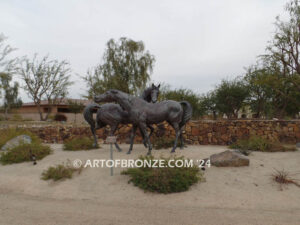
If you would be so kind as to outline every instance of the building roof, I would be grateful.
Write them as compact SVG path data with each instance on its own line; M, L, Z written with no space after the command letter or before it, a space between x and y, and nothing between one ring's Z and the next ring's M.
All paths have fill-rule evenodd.
M65 106L69 105L69 101L80 103L82 103L84 105L88 105L88 104L93 102L92 100L80 99L63 98L63 99L58 100L58 103L53 105L61 106ZM33 102L27 102L29 103L24 103L23 102L22 107L31 106L35 106L35 103ZM42 100L41 102L41 106L44 106L49 105L49 102L46 100Z

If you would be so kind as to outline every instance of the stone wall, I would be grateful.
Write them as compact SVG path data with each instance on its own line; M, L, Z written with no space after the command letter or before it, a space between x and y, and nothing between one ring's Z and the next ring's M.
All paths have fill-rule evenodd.
M224 145L230 144L238 139L245 138L251 135L256 135L264 137L271 140L278 140L285 143L293 143L300 142L300 120L290 121L250 120L229 120L211 121L202 120L198 121L192 121L188 123L185 129L184 136L188 144L201 144ZM92 136L88 126L82 126L62 125L64 124L56 126L48 125L20 125L17 127L27 129L36 134L46 142L49 143L61 143L66 139L87 136ZM154 136L174 137L174 130L168 125L165 123L154 127L155 129ZM119 130L115 133L118 137L118 142L124 143L124 142L128 143L130 134L131 126L120 126ZM109 128L96 131L100 139L101 140L105 139L109 131ZM139 143L142 141L138 131L138 135L135 140Z

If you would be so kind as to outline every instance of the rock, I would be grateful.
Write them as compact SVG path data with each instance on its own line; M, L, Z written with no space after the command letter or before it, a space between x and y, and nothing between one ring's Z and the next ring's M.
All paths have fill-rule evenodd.
M211 155L210 158L211 165L218 167L232 167L249 166L249 159L245 156L241 154L234 151L226 150L228 151L226 151L216 154Z
M298 142L297 144L296 142L296 147L299 148L300 148L300 142Z
M12 148L17 146L21 144L19 143L31 144L32 142L32 140L30 136L26 135L20 135L18 136L13 138L6 142L5 145L2 146L1 151L5 151Z

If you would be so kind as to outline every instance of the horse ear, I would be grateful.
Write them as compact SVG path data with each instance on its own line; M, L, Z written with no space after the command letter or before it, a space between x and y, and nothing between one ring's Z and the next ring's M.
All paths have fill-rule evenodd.
M155 88L155 86L152 82L152 88Z
M160 88L160 84L156 87L159 88Z

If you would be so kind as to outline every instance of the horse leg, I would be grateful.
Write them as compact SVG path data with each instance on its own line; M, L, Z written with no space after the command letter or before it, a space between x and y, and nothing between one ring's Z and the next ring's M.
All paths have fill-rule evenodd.
M151 155L152 146L150 140L149 136L147 132L147 127L146 123L140 123L139 126L141 130L144 134L145 140L147 141L148 145L148 151L147 155Z
M95 126L90 126L91 131L93 135L94 141L93 147L96 148L98 144L97 136L96 135Z
M131 132L130 143L130 147L128 152L126 153L129 154L130 154L132 150L133 146L133 144L136 133L137 126L135 125L134 124Z
M110 136L114 136L114 134L117 129L119 124L117 123L111 125ZM117 142L115 142L115 146L120 153L122 150L119 146Z
M171 124L175 131L176 136L175 139L174 145L171 151L171 153L175 152L176 147L177 149L178 137L180 136L180 132L179 125L178 123L173 123Z
M141 135L143 139L143 143L146 149L148 147L147 144L147 142L146 142L144 134L140 128L139 128Z

